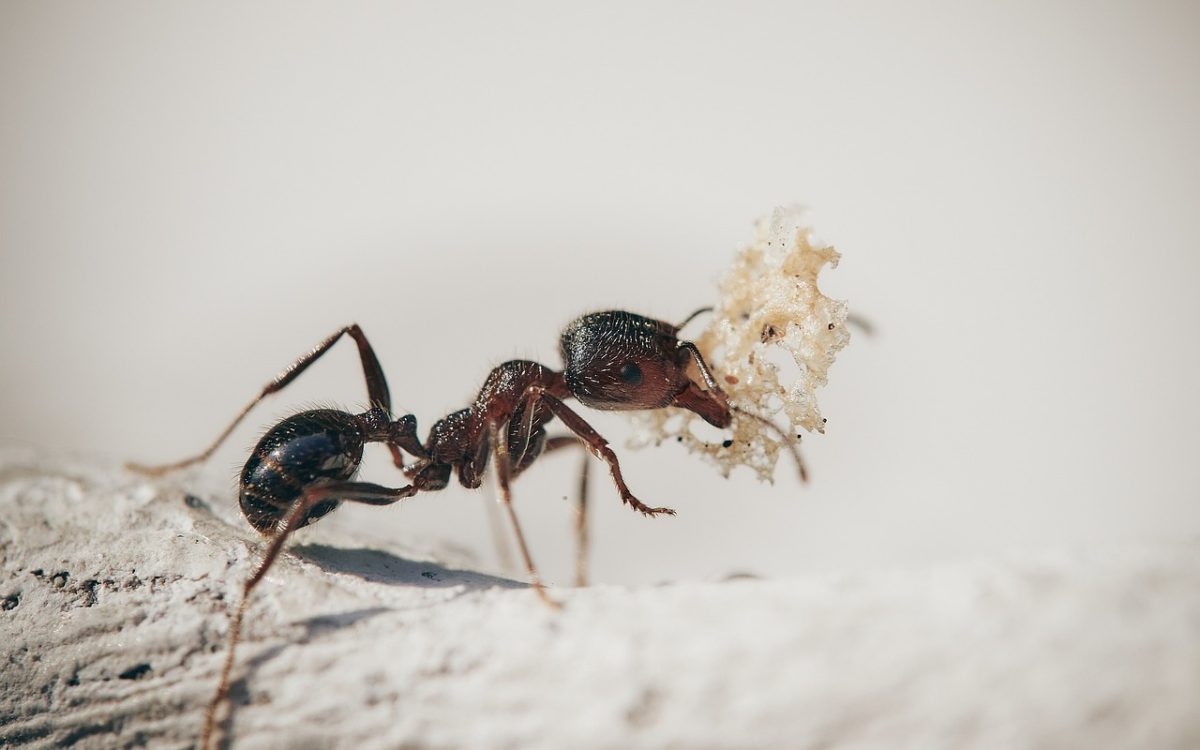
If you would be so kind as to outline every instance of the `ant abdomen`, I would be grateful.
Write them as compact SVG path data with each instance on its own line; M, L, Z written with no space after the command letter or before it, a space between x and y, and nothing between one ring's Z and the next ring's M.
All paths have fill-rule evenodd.
M365 437L362 422L355 415L331 409L305 411L285 419L264 435L257 445L241 473L239 500L243 514L254 528L264 534L273 533L277 523L288 511L305 490L317 483L350 480L356 473L361 461ZM315 521L336 508L340 501L332 499L316 503L295 528L299 528Z

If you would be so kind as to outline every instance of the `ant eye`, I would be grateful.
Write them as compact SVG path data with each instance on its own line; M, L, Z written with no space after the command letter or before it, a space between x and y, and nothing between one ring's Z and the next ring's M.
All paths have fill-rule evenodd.
M559 340L565 366L564 379L572 396L591 408L612 410L654 409L667 406L690 385L684 362L688 357L674 334L677 329L669 324L622 311L607 311L583 316L567 326Z
M622 380L626 383L632 385L640 385L643 380L642 372L638 365L632 362L628 362L622 367L620 373Z

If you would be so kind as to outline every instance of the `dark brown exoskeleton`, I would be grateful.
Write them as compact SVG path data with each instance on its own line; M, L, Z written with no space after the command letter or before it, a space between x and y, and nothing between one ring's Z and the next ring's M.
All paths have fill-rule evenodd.
M247 598L271 566L291 532L321 518L344 501L385 506L418 493L444 489L454 473L465 488L479 488L491 456L503 506L510 521L534 591L547 605L558 606L546 593L528 551L511 503L510 482L546 451L579 444L606 463L621 500L646 516L675 513L669 508L648 506L635 497L623 478L617 457L606 442L566 401L572 398L589 407L605 410L640 410L675 406L691 410L717 428L729 426L732 409L696 346L677 337L680 330L695 314L678 326L620 310L584 315L565 327L560 340L565 369L559 372L532 361L507 361L491 371L472 405L436 421L424 443L418 439L415 416L392 417L389 391L381 367L363 331L355 324L333 334L266 385L205 452L183 461L160 467L130 466L146 474L160 474L207 459L261 399L285 387L347 333L357 344L367 386L370 408L359 414L329 409L306 411L284 419L261 438L240 475L239 502L247 521L270 540L261 563L244 583L242 599L230 625L229 643L218 689L207 712L202 747L209 745L217 709L226 694ZM410 484L397 488L354 480L366 442L383 443ZM573 435L547 439L545 426L557 417ZM693 366L704 387L688 375Z

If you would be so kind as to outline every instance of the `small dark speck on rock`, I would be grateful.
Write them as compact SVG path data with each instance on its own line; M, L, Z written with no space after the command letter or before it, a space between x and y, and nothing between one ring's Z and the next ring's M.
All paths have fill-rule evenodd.
M66 572L60 572L53 576L51 580L53 586L58 589L61 589L65 587L69 578L69 574Z
M147 663L141 663L124 671L118 675L119 679L126 680L135 680L139 679L147 674L151 671L151 665Z
M88 580L83 583L84 600L83 598L83 606L88 607L96 606L98 600L96 592L100 584L99 580Z
M752 572L740 571L736 571L727 574L722 580L725 582L729 582L749 580L759 580L760 576Z
M642 692L637 702L626 711L626 720L629 725L635 727L642 727L654 724L660 713L660 708L662 701L659 691L647 686Z
M206 507L206 503L200 498L191 494L186 494L184 498L184 503L191 508L198 509Z
M10 611L16 608L20 602L20 597L19 593L14 593L4 598L0 603L0 607L5 611Z
M734 441L731 439L726 439L728 440L723 441L722 445L725 449L731 447Z

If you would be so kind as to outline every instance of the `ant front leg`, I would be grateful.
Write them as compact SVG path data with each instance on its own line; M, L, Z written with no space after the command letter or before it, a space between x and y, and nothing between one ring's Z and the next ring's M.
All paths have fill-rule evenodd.
M290 365L263 387L259 394L250 401L207 449L195 456L170 464L154 466L132 463L126 465L127 469L151 476L158 476L207 460L229 436L248 413L264 398L283 389L330 349L342 336L349 334L355 341L358 348L371 406L381 408L389 415L391 407L389 390L380 364L362 329L356 323L337 331ZM402 456L397 446L389 445L395 464L402 467Z
M391 488L370 483L346 481L329 483L311 487L303 493L277 525L260 564L243 584L242 598L230 624L225 659L220 675L218 686L207 709L201 739L201 750L207 750L214 731L217 710L228 694L230 677L235 659L235 650L240 638L240 631L251 592L266 575L281 551L285 541L312 509L324 501L333 499L379 506L389 505L417 493L416 487Z
M526 391L526 397L534 402L543 401L555 417L561 420L596 457L606 462L621 499L635 510L651 517L659 514L676 515L672 508L647 506L636 498L629 489L623 478L617 457L608 445L608 441L593 429L590 424L558 398L552 395L542 385L532 385Z

